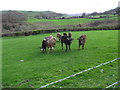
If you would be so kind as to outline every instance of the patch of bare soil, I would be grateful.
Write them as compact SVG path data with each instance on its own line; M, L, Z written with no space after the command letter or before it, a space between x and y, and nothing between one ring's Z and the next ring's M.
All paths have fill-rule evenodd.
M59 26L53 23L47 22L37 22L33 25L37 28L35 29L43 29L41 30L48 29L57 29Z
M82 27L92 27L105 26L114 26L118 25L118 21L116 20L102 20L100 21L101 20L93 22L92 22L84 24Z

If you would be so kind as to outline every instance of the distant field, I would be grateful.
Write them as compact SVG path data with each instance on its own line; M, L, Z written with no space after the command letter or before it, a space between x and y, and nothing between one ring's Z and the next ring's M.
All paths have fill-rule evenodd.
M42 30L46 29L44 30L49 29L55 29L70 28L80 28L80 27L76 25L81 24L83 27L87 22L89 24L95 21L105 20L103 22L107 20L118 20L118 17L116 16L111 16L110 18L106 18L94 19L83 18L69 19L43 19L29 18L27 21L27 22L32 24L32 25L36 27L34 28L42 29Z
M32 23L39 22L49 22L53 23L57 25L76 25L86 23L93 21L100 20L104 20L102 19L89 19L85 18L71 19L39 19L31 18L26 21Z
M38 88L41 86L60 79L73 74L84 70L88 68L93 67L100 64L114 59L118 57L118 31L116 30L110 30L106 31L88 31L76 32L72 32L74 40L71 46L71 51L65 52L65 45L63 51L61 50L61 46L60 42L56 42L56 49L53 51L49 53L41 53L39 49L41 45L41 43L45 36L48 36L52 34L43 34L24 37L26 36L16 37L4 37L3 40L3 50L2 57L3 55L2 66L2 77L3 81L2 81L4 89L5 88ZM57 84L48 86L48 88L61 88L59 87L66 88L103 88L117 81L118 77L118 65L117 61L116 61L109 64L93 70L86 72L82 74L69 79L62 82L58 83ZM77 38L82 34L86 34L87 36L87 41L84 50L78 51L78 43ZM52 33L53 36L56 36L56 33ZM23 62L19 61L21 60L25 60Z
M82 24L92 22L97 20L99 19L89 19L85 18L73 19L39 19L31 18L26 21L30 23L32 23L30 24L35 25L35 28L42 29L57 29L68 28L72 28L77 27L78 24ZM101 18L100 20L102 20Z
M109 18L104 19L106 18L94 19L83 18L71 19L38 19L34 18L30 18L26 21L30 23L41 22L49 22L59 25L73 25L82 24L94 21L101 20L105 20ZM108 19L111 19L116 20L119 18L117 16L113 16Z

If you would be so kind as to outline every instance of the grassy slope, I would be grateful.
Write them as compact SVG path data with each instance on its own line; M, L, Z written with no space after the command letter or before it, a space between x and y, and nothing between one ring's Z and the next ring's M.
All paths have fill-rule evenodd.
M29 18L33 18L34 17L40 13L39 11L19 11L19 12L27 14L27 15Z
M38 48L41 44L42 39L46 36L48 36L51 34L43 34L34 36L22 37L17 37L15 38L11 37L7 37L3 38L3 87L30 87L32 86L36 88L56 80L61 79L65 77L94 66L111 60L118 57L118 51L117 42L118 44L117 32L119 31L88 31L84 32L73 32L73 36L75 39L72 45L71 46L71 51L67 52L61 50L61 46L59 42L57 42L56 49L52 52L48 54L49 53L41 53ZM62 82L55 85L55 87L65 87L80 88L80 87L84 88L88 88L105 87L109 84L111 84L116 81L117 81L117 61L115 62L105 66L103 66L98 69L92 70L90 71L77 76L70 79ZM86 34L87 36L87 41L85 49L80 51L77 50L78 47L78 43L76 39L82 34ZM99 72L102 69L104 69L104 73ZM56 36L56 32L51 35ZM20 60L24 60L24 62L20 62ZM48 86L50 87L54 86L52 85L53 86Z

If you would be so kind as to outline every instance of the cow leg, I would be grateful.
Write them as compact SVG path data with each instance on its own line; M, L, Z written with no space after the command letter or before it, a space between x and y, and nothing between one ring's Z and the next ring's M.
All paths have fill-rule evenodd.
M81 47L80 43L79 46L78 50L80 50L80 45Z
M61 43L62 47L62 51L63 49L63 43Z
M45 53L46 51L46 46L44 49Z
M80 40L79 42L79 46L78 50L80 50L81 42Z
M66 45L66 52L68 48L67 45L66 43Z
M51 46L49 50L52 51L52 47Z
M45 49L44 47L42 52L44 53L46 51L46 47Z
M70 43L69 45L69 51L70 49Z
M82 49L84 49L84 43L82 46Z
M47 53L49 54L51 50L51 47L48 47L48 49Z
M44 51L44 47L42 51L43 53Z
M53 47L55 48L55 43Z

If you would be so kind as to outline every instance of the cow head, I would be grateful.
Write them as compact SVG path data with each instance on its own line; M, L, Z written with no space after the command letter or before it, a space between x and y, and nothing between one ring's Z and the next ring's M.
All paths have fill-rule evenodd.
M73 38L67 38L68 42L71 43L73 43L71 42L75 39Z
M77 39L81 44L84 43L85 39L84 37L80 37Z
M67 36L67 33L63 33L63 35Z

